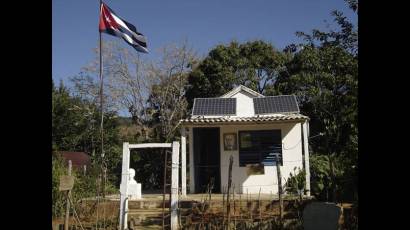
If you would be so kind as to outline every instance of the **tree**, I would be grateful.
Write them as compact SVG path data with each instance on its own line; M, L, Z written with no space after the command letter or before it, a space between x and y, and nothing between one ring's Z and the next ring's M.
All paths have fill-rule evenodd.
M104 43L103 47L104 57L104 100L107 105L107 108L116 111L128 111L134 124L138 126L140 131L136 140L145 141L149 139L148 135L153 126L163 129L159 133L159 137L169 138L176 124L175 121L179 121L186 107L185 98L185 91L186 75L196 63L197 58L195 53L186 40L178 45L169 45L160 49L160 56L161 58L159 62L149 61L144 61L134 50L130 51L122 46L116 41ZM89 98L93 101L99 101L98 95L99 81L94 80L98 74L99 59L97 59L84 68L84 72L72 78L75 85L75 92L82 97Z
M187 103L185 97L185 87L187 80L187 74L196 63L197 58L195 53L186 41L179 44L172 44L161 48L160 53L161 59L157 62L150 63L147 69L148 77L153 80L147 106L147 112L150 118L149 123L150 131L149 141L154 142L170 142L178 138L179 131L178 127L180 119L184 118L187 107ZM137 177L142 181L145 189L158 189L163 187L163 167L153 167L154 162L163 162L164 154L152 153L159 150L142 150L137 155L133 155L131 159L132 164L139 166L135 168ZM171 161L170 156L167 161Z
M312 158L328 161L329 175L331 183L327 183L331 191L330 200L338 200L337 192L341 192L341 188L348 186L354 187L343 182L355 183L356 172L357 168L358 148L357 144L358 130L357 124L358 120L357 114L358 78L357 37L357 30L352 23L348 22L341 12L333 11L334 20L339 26L340 30L336 31L324 32L317 30L313 30L311 35L300 32L296 34L305 39L305 43L288 46L285 51L292 54L292 60L286 64L286 71L281 72L277 84L279 92L287 94L296 94L301 105L301 111L310 117L311 133L323 133L324 135L310 140L310 145L314 154L326 155L326 158ZM321 183L312 179L313 183ZM354 6L354 1L348 1Z
M188 74L198 61L195 51L194 51L186 41L179 45L175 44L166 46L161 49L162 57L161 61L158 63L150 65L149 72L151 79L156 79L156 82L152 85L148 102L149 106L148 110L151 117L151 126L154 130L154 138L160 141L168 142L173 138L180 119L184 118L187 110L186 90L187 78Z
M52 207L53 217L61 216L64 210L64 196L62 192L58 190L59 182L59 176L67 174L66 163L58 152L61 151L82 151L91 154L92 164L87 170L87 175L83 175L73 170L72 175L76 177L72 193L74 205L77 205L76 201L88 197L94 196L98 176L101 172L100 163L101 142L99 126L97 123L101 116L98 106L87 98L82 98L71 94L69 89L64 86L62 81L57 89L52 83L52 144L53 148L52 161L52 169L53 173L52 184ZM115 112L107 111L104 115L104 140L105 158L107 163L108 175L112 175L106 179L108 179L106 186L106 192L113 192L113 183L117 182L118 178L115 174L121 158L121 146L119 142L116 116Z
M61 82L59 88L52 87L52 143L54 150L67 151L83 151L93 156L93 159L98 159L101 151L101 139L99 127L97 123L100 119L101 115L97 106L93 103L75 96L70 95L70 91ZM113 170L120 160L121 152L118 136L116 116L116 112L108 112L104 114L104 146L109 170Z
M54 217L58 217L63 215L65 210L64 199L65 198L64 194L60 191L59 190L59 180L60 176L65 175L67 171L64 162L61 157L61 156L57 154L53 151L52 156L52 216Z
M93 129L91 126L87 127L87 123L84 122L86 117L76 111L81 108L79 99L71 97L67 88L61 82L59 87L56 89L53 85L52 94L52 141L53 145L60 150L71 150L75 151L78 150L90 151L94 143L88 143L83 137L88 135ZM91 120L89 124L92 124Z
M105 109L118 112L123 110L128 111L134 123L145 128L149 118L146 112L146 102L148 98L152 80L148 78L145 69L146 66L139 54L132 50L131 52L120 44L118 40L103 43L103 63L104 91L103 97ZM99 49L95 49L96 57L90 64L83 68L83 72L78 75L71 78L75 86L76 93L82 97L99 103L99 89L100 82L98 77L99 71Z
M331 29L329 32L313 29L311 34L307 34L303 32L297 31L296 35L303 38L306 43L302 46L309 45L310 47L323 46L334 46L339 47L356 57L358 53L358 32L357 27L344 16L343 13L337 10L333 10L331 14L334 18L334 20L339 28L340 29L336 31ZM358 9L358 4L357 0L344 0L349 6L350 9L357 13ZM285 50L289 51L291 50L295 51L296 45L291 43Z
M272 45L263 41L254 41L241 44L234 41L227 45L219 45L209 52L208 56L189 74L188 81L187 98L191 108L194 98L201 97L212 97L219 96L227 92L236 86L242 84L262 94L270 95L275 92L275 83L278 76L283 69L284 65L288 59L289 55L276 50Z
M167 142L173 138L180 119L185 115L186 107L185 93L186 75L196 63L196 53L189 46L186 41L176 45L168 45L160 50L160 58L158 62L144 60L134 50L130 51L116 41L104 43L103 49L104 83L104 104L106 104L106 110L121 111L128 111L133 122L127 127L122 126L120 136L122 141L138 143L152 141ZM140 153L131 157L131 164L136 165L137 179L141 181L145 188L157 188L160 184L162 172L161 167L152 167L154 162L162 162L161 155ZM97 58L84 68L82 73L71 79L74 83L76 95L94 102L99 102L99 82L97 77L99 72L99 59ZM98 58L98 49L96 54ZM150 152L145 150L141 152Z

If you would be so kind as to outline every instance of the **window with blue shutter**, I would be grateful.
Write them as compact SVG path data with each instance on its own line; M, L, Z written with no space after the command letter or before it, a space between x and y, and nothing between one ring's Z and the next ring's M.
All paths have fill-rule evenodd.
M248 164L262 164L266 166L270 166L275 165L275 154L279 152L280 160L280 164L283 165L282 156L282 145L281 130L254 130L250 131L239 131L239 163L242 168Z

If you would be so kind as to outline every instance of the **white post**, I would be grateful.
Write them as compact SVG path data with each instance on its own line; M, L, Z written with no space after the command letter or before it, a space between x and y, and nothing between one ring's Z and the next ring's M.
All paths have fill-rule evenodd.
M171 230L177 230L178 228L178 214L177 216L178 208L178 196L179 174L178 176L179 170L179 142L173 142L172 147L172 164L171 185L171 202L170 206L171 220Z
M183 197L186 197L186 132L185 127L182 127L181 132L181 192Z
M306 195L309 196L310 196L310 172L309 159L308 140L308 133L307 129L308 121L306 121L302 124L303 128L303 139L304 147L303 145L304 151L304 155L305 153L304 159L305 163L306 181L306 189L307 191Z
M69 218L70 204L69 199L71 192L71 190L68 190L66 195L66 210L64 224L64 230L68 230L69 228ZM68 162L68 176L71 176L72 166L72 162L70 159Z
M129 160L130 156L129 143L124 141L123 146L123 154L122 159L123 157L122 166L122 172L120 190L120 220L119 222L120 226L120 230L123 230L128 228L127 223L128 201L128 193L129 171Z
M189 165L190 171L189 169L190 183L190 193L195 193L195 187L194 174L195 176L194 167L194 161L193 144L194 139L193 134L193 128L191 127L189 127L189 143L188 147L189 155Z

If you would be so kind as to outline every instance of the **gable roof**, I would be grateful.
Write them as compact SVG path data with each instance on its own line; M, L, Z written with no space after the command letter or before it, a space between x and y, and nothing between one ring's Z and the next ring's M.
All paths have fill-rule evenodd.
M245 86L241 85L238 86L225 94L219 97L224 98L228 98L233 96L241 91L243 91L251 95L251 96L258 97L263 97L265 96Z
M220 97L208 98L195 98L190 118L181 120L181 122L186 124L191 123L210 123L221 122L225 123L238 122L270 122L293 121L299 121L308 118L300 113L298 102L295 95L288 95L266 96L263 95L242 85L240 85ZM277 115L297 115L295 116L282 117L278 118ZM246 97L242 97L237 94L243 94ZM274 116L272 119L268 116ZM236 119L227 119L231 117ZM205 117L207 119L200 120ZM221 120L218 118L224 118Z

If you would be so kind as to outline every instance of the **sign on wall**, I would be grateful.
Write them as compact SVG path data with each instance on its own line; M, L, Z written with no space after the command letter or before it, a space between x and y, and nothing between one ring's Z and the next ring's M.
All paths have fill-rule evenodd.
M224 136L224 150L226 151L233 150L237 150L237 134L235 133L225 133Z

